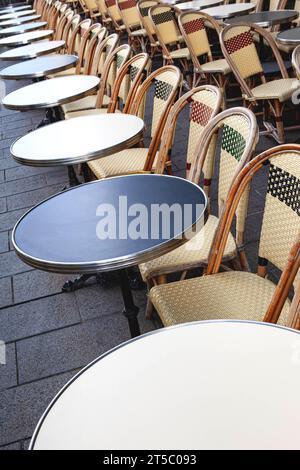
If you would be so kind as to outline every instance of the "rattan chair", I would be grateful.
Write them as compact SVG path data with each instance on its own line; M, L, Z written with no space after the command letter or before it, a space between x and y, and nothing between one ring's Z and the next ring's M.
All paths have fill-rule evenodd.
M88 163L89 168L93 175L99 179L117 175L146 172L151 172L155 164L155 159L169 111L180 91L182 83L182 76L178 68L173 66L165 66L153 72L145 81L144 81L134 99L131 107L128 113L136 115L143 116L146 99L148 92L154 88L154 94L151 98L153 105L151 124L151 142L149 148L145 147L142 142L139 148L131 148L101 159L98 159Z
M142 26L137 5L136 0L116 0L120 13L121 17L126 29L128 36L128 41L133 50L138 50L146 51L147 32Z
M110 101L107 107L97 107L80 111L69 112L65 113L65 119L70 119L72 118L86 115L119 112L127 113L134 98L138 88L150 71L151 65L151 61L147 53L141 53L136 55L124 63L117 74L115 82L113 86ZM103 76L101 93L99 90L99 102L102 101L100 97L105 91L105 78L108 74L108 72L103 75ZM114 57L111 57L107 64L107 69L108 71L114 58ZM121 108L121 104L124 106Z
M299 285L300 247L300 217L299 204L300 182L300 145L290 144L270 149L256 157L246 165L236 178L227 198L212 246L208 262L207 272L205 276L153 287L150 292L150 297L162 321L165 326L198 320L221 319L238 319L262 321L294 326L297 322L295 311L299 310L299 294L292 310L288 295L293 286ZM237 208L254 175L268 168L268 181L266 187L266 199L259 245L257 274L239 271L219 272L232 221ZM275 265L282 272L277 286L266 277L266 270L268 263Z
M154 26L152 21L149 15L149 11L152 6L158 5L158 0L140 0L137 4L138 11L140 16L140 20L142 25L146 32L148 37L148 43L150 47L150 56L153 57L155 53L159 48L159 42L157 41Z
M182 37L179 30L176 19L176 9L170 6L159 4L150 8L149 13L151 19L153 23L155 32L163 53L163 64L170 64L179 63L185 72L189 71L190 54L189 49L186 47L181 48L182 42Z
M98 6L99 11L101 15L101 20L102 24L106 26L109 30L111 29L112 21L108 14L107 7L105 1L106 0L95 0Z
M120 11L116 2L116 0L105 0L105 4L107 8L107 13L109 17L110 17L112 22L112 26L115 30L117 32L121 34L121 33L125 32L126 29L121 17Z
M75 14L72 9L68 8L66 8L66 4L62 5L60 9L59 16L56 27L53 37L55 40L59 40L63 39L65 30L68 30L70 24ZM78 23L80 20L80 18L78 14ZM65 50L67 46L66 44L65 48Z
M96 0L79 0L82 10L86 18L90 18L98 20L101 15Z
M272 135L275 140L280 143L285 142L285 134L283 122L283 116L284 104L291 99L292 95L299 86L298 80L289 77L283 61L275 42L270 33L257 26L244 23L230 25L224 28L220 33L221 45L224 55L241 87L244 100L247 106L251 109L258 105L258 101L264 105L264 125L267 130L265 133ZM271 81L267 81L263 71L262 65L252 36L256 33L268 42L272 50L280 71L282 78ZM270 123L268 119L270 112L274 118L276 127ZM261 84L257 86L251 85L256 78Z
M220 59L214 60L213 57L206 28L208 24L215 30L218 35L221 28L213 18L205 13L193 11L189 12L185 12L179 15L178 21L180 30L189 50L193 64L193 86L197 86L202 81L215 82L222 90L224 96L227 77L231 71L230 67L225 59ZM200 58L203 58L202 63L200 62Z
M167 275L176 272L181 273L181 279L185 278L189 270L206 266L210 249L218 224L220 215L230 188L239 172L252 157L258 138L258 128L254 114L245 108L233 108L224 111L208 121L204 130L197 140L197 144L193 149L194 159L188 180L198 183L202 176L203 186L210 202L211 194L211 181L214 175L216 163L216 154L219 154L218 199L218 211L217 215L210 214L202 230L192 239L178 248L160 257L139 265L143 280L147 283L148 290L154 285L167 283ZM244 229L247 210L247 200L246 196L236 213L235 239L230 232L224 252L222 262L231 262L232 266L248 270L248 265L244 250ZM148 298L147 317L151 316L152 308L150 300ZM220 143L221 150L216 146L218 134L221 134Z
M300 81L300 45L298 45L294 50L292 56L292 64L294 68L297 77Z

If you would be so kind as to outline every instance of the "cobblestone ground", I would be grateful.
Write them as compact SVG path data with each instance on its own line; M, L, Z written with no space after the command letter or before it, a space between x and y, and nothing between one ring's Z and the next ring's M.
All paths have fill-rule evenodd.
M127 321L122 315L122 298L117 286L104 287L94 284L73 293L61 293L61 287L70 276L51 274L30 268L17 258L10 241L11 230L18 219L32 206L49 196L61 190L68 180L65 168L32 168L19 165L10 156L9 146L14 140L30 131L43 117L43 112L12 112L1 108L0 113L1 138L0 143L0 339L6 343L6 365L0 365L0 449L26 449L35 426L45 408L56 393L78 370L99 355L129 338ZM246 247L251 266L255 267L257 246L264 196L264 174L254 181L247 224ZM174 174L183 175L187 131L186 116L183 115L178 125L174 150ZM139 319L143 333L160 326L157 320L149 321L144 318L146 292L142 290L134 293L136 302L140 309ZM6 81L7 93L29 82ZM260 151L275 144L272 140L262 139L257 147ZM11 64L1 62L1 68ZM290 134L288 140L293 141L294 136Z

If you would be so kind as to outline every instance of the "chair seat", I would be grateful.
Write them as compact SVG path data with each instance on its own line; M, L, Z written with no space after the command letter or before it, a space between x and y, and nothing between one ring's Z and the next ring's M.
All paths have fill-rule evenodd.
M78 111L86 110L91 109L95 109L97 97L97 95L90 95L78 100L61 106L65 114L68 113L72 113ZM103 107L107 107L109 103L110 99L107 95L104 95L103 100Z
M146 37L147 35L147 33L145 29L140 29L132 31L131 32L131 36L142 36Z
M218 59L201 65L201 67L204 72L211 73L220 73L227 74L231 72L231 71L230 67L225 59Z
M54 78L58 77L71 75L78 74L83 74L84 69L81 66L80 72L76 71L76 67L71 67L71 68L55 73L48 76L46 77L49 78Z
M300 87L300 83L297 79L291 78L283 79L274 80L258 86L251 89L253 96L252 100L257 99L259 100L264 99L277 99L281 102L286 101L291 98L294 92Z
M276 286L269 280L252 273L236 271L231 271L165 284L153 287L150 292L150 297L164 325L167 326L199 320L228 319L236 319L262 321L269 305ZM287 299L280 316L278 323L286 325L290 304Z
M188 48L183 48L181 49L177 49L173 51L170 51L170 57L173 59L190 59L190 54Z
M144 165L148 154L148 148L130 148L130 149L122 151L112 155L89 162L88 165L91 170L98 179L114 176L129 174L139 173L143 172Z
M164 255L142 264L139 267L143 280L146 282L148 278L179 271L183 271L187 269L191 269L202 265L206 265L211 245L219 220L216 216L210 215L202 230L190 240L174 250L171 251ZM236 246L234 238L230 232L225 249L223 260L235 258L236 254Z
M82 110L73 112L65 113L65 120L71 119L77 117L85 116L89 115L106 114L108 110L107 106L106 108L98 108ZM116 113L120 113L121 111L117 109L117 110L113 111Z

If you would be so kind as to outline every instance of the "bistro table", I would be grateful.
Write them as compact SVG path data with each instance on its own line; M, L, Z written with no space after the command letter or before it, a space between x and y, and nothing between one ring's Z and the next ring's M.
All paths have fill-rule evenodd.
M199 186L182 178L162 175L143 175L139 174L109 178L81 185L53 196L33 208L20 219L13 230L12 241L17 254L24 262L36 268L57 273L91 273L118 270L120 278L120 285L124 302L124 314L128 320L130 331L132 337L139 335L140 331L137 317L138 309L134 304L127 275L126 268L159 256L179 246L187 240L187 232L191 236L196 234L206 214L207 200L205 193ZM96 132L97 136L92 138L93 143L105 141L111 149L116 148L131 133L139 136L143 128L143 121L135 116L127 115L122 128L122 118L117 127L114 123L114 119L99 120ZM143 236L138 238L131 227L136 216L129 211L138 205L145 211L144 219L139 221ZM179 217L165 216L163 224L159 213L153 214L154 207L159 207L163 204L170 208L176 205ZM109 233L100 228L105 213L109 210ZM90 136L78 127L84 137L75 141L83 148L82 141L89 140ZM60 153L69 152L69 148L62 139ZM60 125L59 123L48 126L40 131ZM55 134L57 142L63 134ZM185 216L187 209L191 217ZM164 230L167 223L168 231ZM196 224L196 230L191 230ZM131 137L130 141L137 140ZM106 120L109 125L104 125Z
M38 31L34 31L7 37L2 39L0 39L0 48L1 46L8 47L13 47L30 44L31 43L37 41L41 41L46 39L52 36L54 32L53 30L40 30Z
M34 14L34 15L25 16L23 17L6 20L0 22L0 28L2 28L8 26L13 26L30 22L35 21L41 18L41 15Z
M276 41L277 41L282 44L287 45L293 45L295 46L300 43L300 27L299 27L287 30L281 32L277 34Z
M6 28L0 29L0 36L7 36L18 35L24 33L42 28L46 26L48 22L42 21L38 21L40 22L25 23L27 24Z
M252 3L239 3L237 4L228 4L214 7L205 9L203 11L218 20L224 20L235 16L239 16L252 11L256 8L256 5Z
M261 322L214 320L188 323L151 332L117 346L93 361L73 377L54 398L42 416L36 428L29 446L29 450L108 450L180 449L189 450L256 450L300 449L299 427L300 419L299 395L300 391L300 340L299 331Z
M192 0L194 1L190 1L178 4L176 7L183 11L188 10L199 10L210 7L222 4L224 0Z
M27 10L18 12L14 12L3 14L2 15L0 11L0 19L1 21L10 19L19 18L25 16L31 15L36 13L36 10L30 9L31 10Z
M11 61L24 60L33 59L39 56L49 54L57 51L65 46L65 41L61 40L51 41L39 42L21 47L15 48L16 49L11 49L0 54L0 60Z
M17 3L15 6L8 6L1 8L0 7L0 12L1 14L8 13L13 13L25 10L31 10L32 8L32 6L30 5L21 5L21 2L17 7Z
M38 79L46 76L56 72L62 71L74 66L78 62L78 58L76 55L60 54L55 54L47 56L39 57L34 59L23 62L18 63L5 68L0 71L0 79Z
M299 12L292 10L281 10L277 11L265 11L256 13L252 13L248 15L245 15L225 20L225 24L233 24L243 22L254 24L264 28L268 28L276 25L288 23L298 18Z

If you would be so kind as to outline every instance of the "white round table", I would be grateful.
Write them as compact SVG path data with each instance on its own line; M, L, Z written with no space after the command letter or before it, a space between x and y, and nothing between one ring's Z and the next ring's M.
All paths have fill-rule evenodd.
M253 11L256 7L256 5L252 3L239 3L237 4L228 4L220 6L204 9L203 11L218 20L221 20L236 16L242 15L248 12L249 12Z
M61 390L48 407L38 424L30 444L30 449L158 449L300 449L299 427L300 423L300 332L264 323L220 320L208 322L196 322L158 330L122 344L94 361L81 371Z
M8 37L13 35L17 35L28 32L40 29L46 26L47 26L47 22L43 21L28 23L23 24L25 25L20 25L6 28L0 29L0 36L6 36Z
M4 20L0 22L0 28L2 28L10 26L14 26L31 22L39 20L41 17L41 15L33 14L34 15L22 16L24 17L15 18Z
M1 8L0 11L1 14L8 13L13 13L26 10L31 10L33 6L29 5L20 6L22 5L18 6L9 6Z
M214 6L219 5L224 2L222 1L224 0L193 0L176 5L177 8L183 11L190 10L202 10L202 9Z
M55 41L43 41L15 48L16 49L10 49L0 54L0 60L10 61L25 60L33 59L42 55L49 54L58 50L65 46L65 40L57 40Z
M0 19L1 21L11 19L17 18L30 15L36 13L36 10L30 9L28 9L24 11L16 11L8 13L2 14L2 12L0 12Z
M39 31L34 31L20 34L13 36L6 37L2 39L0 39L0 47L2 46L9 47L13 47L30 44L32 42L44 40L52 36L54 32L53 30L37 30Z

